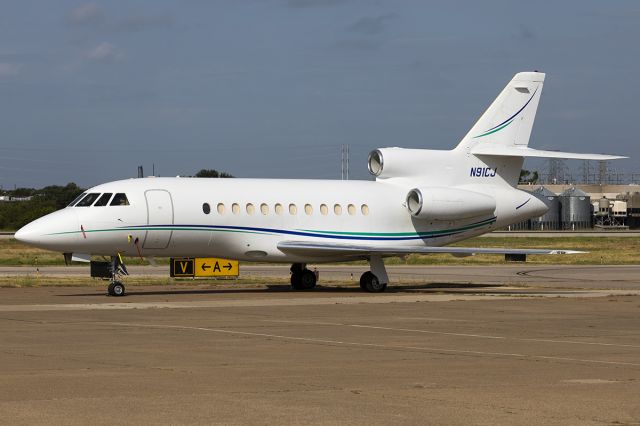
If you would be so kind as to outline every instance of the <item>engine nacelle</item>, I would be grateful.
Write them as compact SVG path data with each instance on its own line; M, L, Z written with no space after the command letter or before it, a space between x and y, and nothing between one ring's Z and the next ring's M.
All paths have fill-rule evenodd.
M409 191L406 200L406 205L411 215L419 219L434 220L450 220L465 219L490 215L494 213L496 206L496 202L494 198L488 195L464 189L454 188L432 187L426 187L424 188L415 188Z
M379 178L384 179L394 177L404 177L420 175L424 173L425 167L429 164L442 164L446 151L442 151L419 149L387 148L381 148L373 151L369 154L368 161L368 168L370 173Z

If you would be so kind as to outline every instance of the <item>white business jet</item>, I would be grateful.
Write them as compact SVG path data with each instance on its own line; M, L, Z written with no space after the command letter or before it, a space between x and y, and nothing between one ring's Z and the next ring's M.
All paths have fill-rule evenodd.
M123 296L126 288L117 277L126 272L122 256L221 257L249 261L291 263L291 285L295 290L313 289L316 284L316 275L305 266L310 263L368 259L371 268L359 279L362 289L371 292L384 292L389 281L382 258L417 253L450 253L461 257L478 253L523 255L578 253L562 250L445 247L450 244L544 214L548 207L531 193L516 189L524 157L563 158L594 160L611 160L625 157L537 150L527 147L546 75L538 72L521 72L513 78L457 146L451 150L384 148L371 151L367 165L375 181L178 178L145 178L116 181L96 186L82 194L67 207L29 223L14 235L17 240L39 247L64 253L66 260L90 261L92 255L109 256L109 295Z

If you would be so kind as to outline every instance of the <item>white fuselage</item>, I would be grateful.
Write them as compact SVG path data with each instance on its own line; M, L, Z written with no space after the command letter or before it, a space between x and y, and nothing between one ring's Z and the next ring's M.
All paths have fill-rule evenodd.
M208 256L271 262L317 262L341 260L340 256L303 256L278 250L278 243L291 240L342 243L364 243L377 246L441 246L478 235L544 213L544 204L528 193L503 184L496 185L486 184L490 176L485 176L481 184L474 184L475 177L460 186L495 198L497 207L490 215L449 221L446 217L429 220L415 219L406 208L407 193L416 186L416 182L399 178L370 181L184 178L147 178L116 181L90 188L86 193L125 193L130 205L106 206L68 207L33 222L19 231L19 239L37 246L61 252L100 255L197 257Z

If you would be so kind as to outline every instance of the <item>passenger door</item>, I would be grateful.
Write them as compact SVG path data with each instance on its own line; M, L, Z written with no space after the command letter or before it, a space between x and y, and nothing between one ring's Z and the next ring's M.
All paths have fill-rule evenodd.
M147 222L150 227L146 232L143 248L148 249L163 249L168 246L172 235L172 230L167 228L172 228L174 219L173 204L171 196L169 192L165 190L149 190L144 193L147 204L148 220ZM160 229L153 229L157 226Z

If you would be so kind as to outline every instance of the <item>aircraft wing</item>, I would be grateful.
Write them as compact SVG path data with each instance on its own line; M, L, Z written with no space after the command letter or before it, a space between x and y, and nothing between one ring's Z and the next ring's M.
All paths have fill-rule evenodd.
M338 255L351 256L355 258L364 257L373 254L384 256L392 256L417 253L418 254L447 253L455 255L494 254L520 254L531 255L536 254L545 255L572 254L587 253L583 251L550 249L481 248L463 247L440 247L418 246L388 246L382 247L363 244L350 244L315 242L293 241L283 241L278 244L278 248L284 252L310 256L328 257Z

